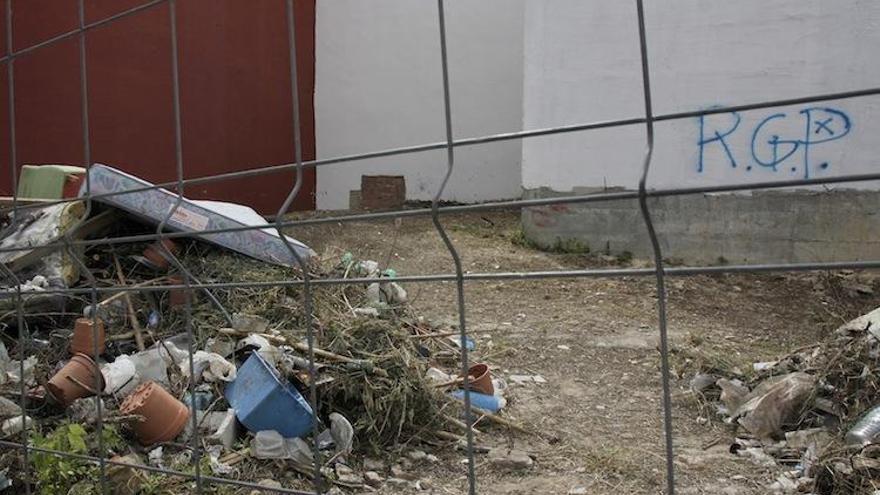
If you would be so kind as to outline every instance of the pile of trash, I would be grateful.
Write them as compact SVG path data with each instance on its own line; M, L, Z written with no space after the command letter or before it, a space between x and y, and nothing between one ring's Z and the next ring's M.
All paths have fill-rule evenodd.
M748 458L764 467L778 467L784 470L768 488L772 493L812 493L818 495L857 494L875 494L880 484L880 351L880 307L838 328L824 341L798 349L774 361L754 363L751 370L706 366L691 378L690 388L706 404L713 407L718 417L735 428L736 436L730 447L731 453Z
M316 464L326 482L348 488L410 482L403 473L367 466L362 456L387 457L411 442L460 445L467 421L493 420L511 426L496 414L505 404L503 382L492 380L487 364L477 363L468 372L472 400L480 417L465 418L461 406L460 344L452 327L441 328L412 313L406 290L394 280L397 273L370 260L357 260L349 253L328 267L304 243L286 239L308 263L311 278L382 278L388 281L368 284L313 284L310 319L297 265L274 228L202 235L202 230L266 223L258 214L240 205L186 200L166 224L170 231L187 232L189 236L122 243L92 243L85 248L55 247L51 257L41 244L81 239L108 239L153 233L177 198L164 190L94 200L90 210L81 201L28 209L7 219L0 246L18 248L0 255L7 268L0 326L0 435L5 441L28 442L34 447L86 455L103 454L119 462L193 473L193 441L202 445L202 474L252 481L275 477L279 460L301 475L292 488L309 488ZM0 456L0 488L22 489L25 482L41 493L74 493L94 485L98 475L97 463L32 453L32 479L21 479L20 452L7 448ZM109 466L113 493L138 493L150 487L178 483L182 492L192 481L119 466ZM92 193L113 193L150 184L107 166L98 165L90 169Z

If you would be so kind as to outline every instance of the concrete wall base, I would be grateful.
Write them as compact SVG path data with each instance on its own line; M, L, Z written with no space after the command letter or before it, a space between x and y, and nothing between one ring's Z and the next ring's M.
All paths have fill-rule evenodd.
M648 200L665 259L679 260L692 264L842 261L880 259L880 192L838 190L829 192L798 191L790 192L757 192L753 194L722 194L655 198ZM637 257L648 258L653 255L637 200L556 205L523 209L522 224L526 238L544 247L551 247L565 241L575 240L589 246L593 252L630 253ZM543 189L524 190L524 198L535 198L571 195ZM591 194L596 190L580 189L575 194Z

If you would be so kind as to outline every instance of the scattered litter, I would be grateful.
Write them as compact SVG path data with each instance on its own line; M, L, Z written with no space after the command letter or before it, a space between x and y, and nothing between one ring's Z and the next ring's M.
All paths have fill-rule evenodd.
M279 379L278 372L256 351L242 365L235 380L225 387L225 395L241 423L251 431L275 430L289 438L303 436L311 430L313 412L309 404L296 389Z
M296 461L301 464L308 465L312 464L312 452L307 442L300 438L285 438L278 432L274 430L264 430L256 433L251 446L251 451L255 457L263 459L291 459Z
M279 349L272 345L266 337L254 334L240 340L236 345L236 350L251 349L259 353L266 363L272 366L276 366L281 357L281 353Z
M499 411L506 406L506 398L471 391L470 394L470 400L472 407L482 409L494 413ZM462 401L464 400L465 394L465 390L458 390L451 393L453 397Z
M33 424L33 419L29 416L19 416L21 415L9 418L0 423L0 432L4 436L10 436L21 432L26 427L30 428Z

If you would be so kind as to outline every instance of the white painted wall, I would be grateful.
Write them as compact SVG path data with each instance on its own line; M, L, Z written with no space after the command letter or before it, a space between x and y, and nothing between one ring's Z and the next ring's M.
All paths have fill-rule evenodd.
M717 0L645 1L645 7L655 114L859 89L880 86L880 2L869 0L742 0L734 2ZM805 176L805 148L810 177L880 171L880 97L864 98L741 113L738 129L724 139L738 166L733 167L720 141L704 146L703 171L699 170L700 119L657 124L656 144L649 188L775 180ZM524 129L644 116L635 1L596 0L528 1L525 6L524 63ZM524 140L522 149L523 187L570 191L575 187L619 186L632 188L637 185L645 141L643 125ZM783 141L806 141L807 115L799 112L809 107L826 107L846 113L852 127L843 138L843 117L823 110L810 110L810 140L836 136L837 140L807 146ZM715 130L724 133L736 119L722 115L706 118L704 133L710 138ZM781 139L776 149L780 157L798 148L775 168L758 164L752 156L752 142L759 160L770 163L773 149L769 142L775 134ZM753 132L763 120L776 114L786 115L766 122L753 141ZM817 123L833 116L826 129ZM856 186L879 188L877 183Z
M436 2L403 0L318 0L316 18L316 82L315 105L317 157L325 158L445 140L442 84ZM445 3L454 137L459 138L520 130L522 123L523 58L522 54L523 0L450 0ZM446 170L446 154L442 151L317 167L317 208L340 209L349 207L349 191L360 189L360 174L404 174L409 199L427 200L433 197ZM457 149L455 170L444 196L446 200L471 202L520 196L521 188L521 143L511 142Z

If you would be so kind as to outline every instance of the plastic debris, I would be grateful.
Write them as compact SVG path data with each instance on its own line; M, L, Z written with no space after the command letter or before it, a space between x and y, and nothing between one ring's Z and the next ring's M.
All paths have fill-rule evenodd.
M258 458L271 459L291 459L303 464L311 464L311 450L307 442L297 437L289 438L285 438L278 432L274 430L266 430L257 432L252 443L251 450L254 456Z
M266 338L260 335L254 334L240 340L236 345L236 350L240 350L248 348L253 349L260 354L263 359L272 366L277 366L282 356L281 351L270 343Z
M495 395L489 395L471 391L470 396L471 405L476 408L482 409L494 413L499 411L506 406L506 399ZM465 392L464 390L456 390L450 394L455 398L463 401Z
M867 412L847 433L845 439L847 444L857 446L863 446L874 442L880 435L880 406L876 406Z
M767 380L760 385L750 394L732 416L739 419L739 423L759 438L769 438L780 434L783 423L790 421L799 413L800 408L814 390L815 382L815 377L801 372L796 372L777 378Z
M351 452L354 436L354 430L350 422L341 414L334 412L329 415L330 427L330 432L336 446L337 454L347 454Z
M236 378L236 367L231 363L218 354L201 351L196 351L193 355L193 367L198 381L200 379L210 382L220 381L229 382ZM189 374L189 369L186 369L185 376Z
M235 468L228 464L221 462L220 459L222 452L222 447L218 445L207 446L205 450L208 455L209 462L212 472L219 475L227 475L235 472Z
M232 448L238 435L238 431L237 422L234 409L231 408L224 412L213 412L209 414L204 423L208 429L213 431L207 437L208 441L219 443L228 449Z
M110 394L126 395L139 385L140 380L134 360L129 355L120 355L111 363L106 364L101 367L101 372L104 378L105 385L104 392Z
M33 424L32 418L28 416L16 416L7 419L0 423L0 432L4 436L10 436L21 432L26 427L30 428Z
M225 396L242 424L251 431L275 430L287 437L296 437L307 434L311 429L313 413L309 403L288 383L280 379L274 367L264 359L260 353L254 352L242 365L235 380L229 383L225 389Z

